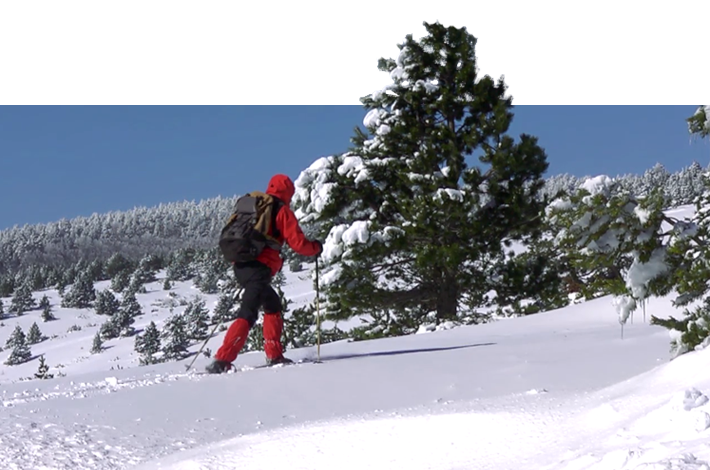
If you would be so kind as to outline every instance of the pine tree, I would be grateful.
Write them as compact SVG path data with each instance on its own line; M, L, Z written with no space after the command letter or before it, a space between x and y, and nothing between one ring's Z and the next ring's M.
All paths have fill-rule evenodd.
M4 318L5 316L4 305L2 299L0 299L0 319Z
M5 344L5 348L8 349L16 347L17 345L21 345L26 343L26 338L25 334L20 326L21 325L16 325L16 326L8 339Z
M66 294L62 300L62 307L69 308L90 308L96 299L96 292L93 280L88 272L83 272L77 276L70 291L66 293Z
M166 322L161 333L161 338L163 342L162 351L166 360L179 360L185 357L188 353L189 341L187 330L187 325L184 316L179 313L170 317Z
M203 340L207 338L210 319L209 317L209 313L205 306L205 300L197 295L187 306L184 313L188 327L187 332L189 339L196 340Z
M122 331L121 326L119 323L118 314L103 323L100 328L99 333L103 340L108 340L120 337Z
M110 317L117 313L120 307L120 303L113 293L109 290L103 290L98 293L96 299L95 306L96 314Z
M164 281L163 286L163 290L164 290L168 291L172 289L172 285L169 279L167 277Z
M143 314L143 310L135 295L136 294L128 293L123 295L124 296L119 309L125 311L127 315L132 318L135 318Z
M27 344L31 345L39 343L47 339L47 337L42 334L36 322L34 322L31 326L26 338Z
M130 260L120 253L116 253L109 258L106 264L105 269L106 274L108 278L113 279L117 274L121 272L132 271L132 264Z
M364 121L366 132L356 127L351 152L318 160L298 178L294 200L299 221L320 223L326 240L323 277L330 281L323 291L337 308L328 312L331 319L345 319L377 311L390 320L379 328L396 327L397 315L404 314L420 323L433 311L436 323L458 320L463 299L479 299L503 287L483 270L489 261L500 262L507 243L538 236L545 204L540 195L548 165L544 150L538 146L536 138L523 133L517 141L507 133L512 120L512 98L506 96L506 84L478 74L475 52L476 39L464 29L424 23L429 34L418 42L408 35L396 60L380 59L379 70L389 73L394 81L385 90L368 95L360 101L368 111ZM324 200L319 199L326 189L329 196ZM476 154L478 163L469 162ZM379 282L382 278L398 282Z
M141 365L155 364L160 361L154 355L161 351L160 334L154 322L152 321L145 329L142 335L136 337L135 344L135 351L141 355L140 360Z
M43 296L41 299L39 304L39 308L43 310L49 306L51 305L50 302L50 301L47 295L43 295Z
M20 316L34 308L36 303L32 295L32 291L30 285L24 281L15 291L11 301L10 312Z
M118 272L112 277L111 284L111 288L114 292L121 293L129 286L131 280L131 276L130 272L124 270Z
M687 119L688 127L690 134L703 138L710 138L710 106L699 106L693 116L692 116Z
M45 322L56 320L56 318L52 312L52 308L51 305L46 305L43 309L41 316L42 320Z
M18 325L15 329L12 335L6 344L6 348L12 348L12 352L4 364L8 365L17 365L26 362L31 359L31 353L30 348L26 341L25 334Z
M103 341L101 336L101 332L99 330L94 337L91 350L89 351L93 354L97 354L102 352L103 350Z
M36 372L34 377L37 379L53 379L54 375L48 373L49 369L44 359L44 356L40 356L39 360L39 364L38 371Z
M196 256L196 251L193 249L179 249L174 254L169 262L166 270L167 278L173 281L186 281L191 279L197 274L192 264Z
M135 323L135 318L142 314L142 309L134 294L128 292L124 297L118 310L111 319L120 333L120 336L126 337L134 334L134 329L132 325Z

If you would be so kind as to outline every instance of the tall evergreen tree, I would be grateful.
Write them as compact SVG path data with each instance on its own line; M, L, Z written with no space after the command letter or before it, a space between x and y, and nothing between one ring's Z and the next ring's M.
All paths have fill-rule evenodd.
M145 329L142 335L137 336L135 340L135 350L140 356L139 364L143 365L154 364L160 361L154 355L161 351L160 333L152 320L149 325Z
M95 304L95 308L96 314L110 317L117 313L119 309L121 304L115 296L110 290L106 289L99 292L97 296Z
M71 289L66 294L62 300L62 306L66 308L90 308L96 299L96 292L93 279L88 271L84 271L77 275Z
M28 332L26 339L27 344L31 345L39 343L48 338L42 334L36 322L34 322L31 326Z
M103 350L103 342L100 331L98 331L94 337L92 344L92 347L90 351L93 354L97 354L102 352Z
M37 305L32 295L32 291L29 283L23 282L15 291L11 301L10 312L14 313L19 316L32 309Z
M51 321L56 320L56 318L53 313L51 305L46 305L43 309L41 316L43 322L47 322Z
M189 344L186 319L183 314L177 314L170 317L166 322L161 333L161 337L163 345L161 349L166 360L179 360L187 356Z
M31 359L32 356L30 348L26 341L25 336L18 324L13 334L6 344L8 347L12 347L11 353L5 363L7 365L16 365L24 363Z
M207 338L208 332L208 328L210 320L209 316L209 312L206 308L204 299L198 296L197 296L187 305L185 312L185 316L188 328L187 331L188 337L193 340L203 340Z
M25 334L20 325L16 325L16 326L8 339L5 344L5 348L8 349L16 347L16 346L26 344L26 338Z
M131 281L131 273L127 271L119 271L112 277L111 284L111 288L114 292L121 293L128 287Z
M389 74L394 83L360 100L368 111L364 121L367 133L356 127L351 152L319 160L296 180L297 193L294 200L301 221L321 223L327 238L322 260L326 263L322 278L330 283L323 286L335 309L327 313L335 320L363 314L381 313L388 326L396 326L397 318L408 317L418 324L432 311L436 322L458 320L462 299L478 299L502 287L486 272L488 263L503 263L505 244L538 234L545 202L539 197L548 165L544 150L538 146L536 137L524 134L517 141L507 134L512 118L512 98L506 96L506 84L478 74L475 52L476 39L464 29L424 23L428 34L418 42L408 34L397 59L379 59L379 69Z

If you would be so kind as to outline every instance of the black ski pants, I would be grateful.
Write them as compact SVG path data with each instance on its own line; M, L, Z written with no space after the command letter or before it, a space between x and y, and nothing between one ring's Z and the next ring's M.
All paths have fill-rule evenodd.
M259 309L263 307L265 313L282 313L282 305L280 297L271 285L272 278L270 269L263 263L256 261L246 263L234 264L234 271L235 277L240 286L244 289L241 298L241 305L237 317L245 319L249 324L250 328L254 326L258 318Z

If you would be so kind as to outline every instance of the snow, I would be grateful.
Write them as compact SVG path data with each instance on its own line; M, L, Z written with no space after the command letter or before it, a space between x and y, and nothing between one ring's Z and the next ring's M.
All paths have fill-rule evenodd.
M589 192L592 197L599 194L609 194L610 190L613 180L609 176L605 175L600 175L595 177L586 179L581 185L581 189L582 188Z
M710 132L710 105L704 105L706 106L702 106L698 107L698 108L694 114L697 115L704 113L705 115L706 123L705 121L705 126Z
M504 319L476 326L425 325L413 336L358 342L342 341L321 345L322 364L301 364L277 369L253 369L264 360L261 352L241 354L235 364L240 371L222 376L196 375L183 367L191 360L138 367L132 337L107 341L101 354L88 353L102 319L88 310L60 309L56 290L34 293L49 296L57 321L41 323L38 310L2 320L0 345L18 323L26 330L35 320L49 339L32 347L33 356L43 354L55 378L48 380L21 380L37 371L37 359L18 366L0 366L0 458L7 469L274 469L466 469L593 469L597 470L710 469L710 375L710 348L699 349L670 360L670 336L667 330L640 320L624 326L623 338L614 306L630 299L599 298L547 313ZM133 325L140 330L152 320L160 327L170 315L169 293L162 289L163 272L156 282L146 285L148 293L136 295L145 312ZM301 273L286 272L285 292L294 309L314 299L311 264ZM333 231L341 241L362 241L372 235L364 222ZM646 302L646 317L675 315L671 296ZM647 265L636 264L629 279L638 284L659 269L653 258ZM178 298L190 299L197 293L190 282L178 282L170 292ZM287 351L294 360L315 358L315 347ZM214 352L225 333L219 333L206 344ZM666 213L680 218L688 212L688 207ZM198 356L194 367L201 370L209 360ZM207 308L213 308L216 295L205 295ZM74 324L82 330L68 332Z

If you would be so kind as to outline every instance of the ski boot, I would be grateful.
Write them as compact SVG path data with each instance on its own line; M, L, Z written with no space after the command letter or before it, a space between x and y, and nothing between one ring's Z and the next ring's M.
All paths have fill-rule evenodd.
M268 358L267 356L266 362L267 366L271 367L269 366L282 365L280 364L287 365L292 364L295 362L290 359L283 356L281 356L277 358Z
M232 367L231 363L225 361L215 360L209 365L205 369L206 372L212 374L219 374L228 372Z

